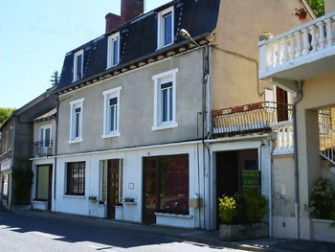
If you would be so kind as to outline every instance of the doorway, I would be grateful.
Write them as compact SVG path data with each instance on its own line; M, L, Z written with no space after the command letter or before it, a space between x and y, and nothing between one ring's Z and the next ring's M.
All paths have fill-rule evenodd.
M231 151L217 152L215 157L216 159L216 199L223 195L228 196L232 196L236 193L241 193L243 192L241 180L241 174L243 170L258 170L258 149L250 149L248 150L241 150ZM216 212L216 223L218 228L220 223L219 214L219 208L217 203Z
M118 159L110 159L112 160L107 160L107 217L110 219L115 219L115 207L120 201L120 192L119 190L121 181L120 180L120 160Z
M51 207L52 191L52 165L39 165L38 167L37 165L36 179L37 183L36 184L36 199L38 200L47 201L48 203L48 208L47 208L50 212L52 205Z

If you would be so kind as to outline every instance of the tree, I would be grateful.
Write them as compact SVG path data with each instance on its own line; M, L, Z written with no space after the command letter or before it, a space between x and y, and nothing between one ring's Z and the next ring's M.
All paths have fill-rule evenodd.
M317 17L319 17L323 15L324 15L325 10L324 9L324 0L308 0L309 5L310 5L314 12Z
M52 74L50 81L51 82L53 86L57 85L59 81L59 73L60 72L56 71Z
M2 124L7 118L11 116L11 114L16 110L13 108L0 108L0 124Z

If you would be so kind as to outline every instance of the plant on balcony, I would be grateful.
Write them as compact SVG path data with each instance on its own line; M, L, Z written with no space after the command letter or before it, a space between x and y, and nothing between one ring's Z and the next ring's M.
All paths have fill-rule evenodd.
M300 20L305 20L307 15L307 13L305 9L303 8L301 8L297 9L296 7L295 12L295 17L296 15L299 19Z
M250 239L251 238L258 238L267 236L267 225L260 222L266 213L266 207L267 201L265 197L261 195L259 195L257 190L249 188L250 189L245 189L243 195L237 193L231 197L224 195L219 199L219 216L222 223L220 226L220 238L226 241Z
M311 217L313 218L333 220L333 224L331 226L335 227L335 188L331 184L331 182L327 179L322 178L318 178L313 187L312 190L309 202L305 205L305 209L309 212Z
M268 31L264 31L263 33L259 35L259 39L260 41L265 40L267 40L273 37L273 34L272 33Z

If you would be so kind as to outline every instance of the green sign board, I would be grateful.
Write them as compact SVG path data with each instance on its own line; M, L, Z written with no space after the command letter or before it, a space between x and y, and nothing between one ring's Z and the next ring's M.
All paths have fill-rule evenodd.
M250 170L242 170L242 187L260 187L261 184L260 179L260 171Z

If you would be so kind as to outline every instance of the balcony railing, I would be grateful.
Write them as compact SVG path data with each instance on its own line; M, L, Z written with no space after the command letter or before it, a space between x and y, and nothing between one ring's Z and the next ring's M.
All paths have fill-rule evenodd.
M317 72L313 63L318 61L323 58L326 62L317 70L325 72L331 70L332 65L329 61L331 56L335 56L335 47L334 40L335 28L334 24L335 16L335 12L334 12L304 24L271 39L259 42L260 64L259 77L263 78L276 76L281 78L294 80L301 79L307 79ZM312 71L309 70L290 72L286 70L295 68L309 63L309 68L314 70Z
M33 145L33 156L36 157L45 157L53 155L53 141L51 140L46 140L48 141L44 141L34 142Z
M319 134L320 154L321 156L326 159L333 164L335 164L335 131L332 127L332 116L330 108L329 110L325 110L319 111Z
M268 132L272 131L273 124L279 121L283 121L292 120L292 105L288 104L282 104L271 102L260 102L262 103L257 103L222 109L223 110L212 111L212 116L213 136L230 136L242 134L248 134L255 133Z

